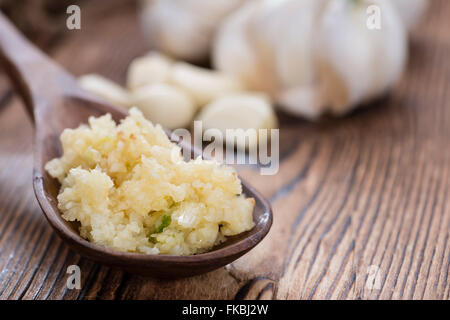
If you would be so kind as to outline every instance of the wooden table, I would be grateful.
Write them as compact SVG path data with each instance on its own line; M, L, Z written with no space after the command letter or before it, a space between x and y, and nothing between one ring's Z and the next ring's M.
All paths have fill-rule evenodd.
M274 211L274 224L267 238L251 252L229 266L201 276L175 281L166 281L142 278L100 265L82 258L67 248L52 231L43 216L33 195L31 180L32 146L32 126L23 109L21 102L10 88L4 77L0 75L0 299L296 299L450 299L450 197L450 19L450 0L431 0L432 5L426 20L412 36L410 62L402 81L389 96L345 118L311 123L281 115L281 168L276 176L260 176L257 170L246 167L241 173L249 180L271 201ZM134 6L125 1L92 2L82 7L82 31L66 31L65 36L47 52L75 75L96 71L123 83L127 66L131 59L145 52L146 46L138 30ZM79 264L82 274L82 289L67 290L67 266Z

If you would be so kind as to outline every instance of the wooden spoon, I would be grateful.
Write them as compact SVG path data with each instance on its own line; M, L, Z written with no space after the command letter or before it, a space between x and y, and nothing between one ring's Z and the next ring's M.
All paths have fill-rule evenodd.
M125 110L112 106L98 98L91 95L81 89L74 78L61 67L53 62L24 38L0 12L0 61L25 103L26 109L34 121L35 128L33 183L34 191L40 206L50 224L63 240L74 250L86 258L108 265L121 268L132 273L157 277L171 278L187 276L204 273L223 266L242 256L260 242L268 232L272 223L272 214L270 204L257 192L242 180L245 195L254 198L256 202L253 217L256 225L252 230L229 238L221 245L214 248L209 252L190 256L152 255L116 251L91 243L79 236L77 225L63 220L57 206L57 196L60 186L57 180L50 177L44 169L44 165L50 160L61 155L60 134L66 128L74 128L87 121L88 117L110 113L116 122L128 115ZM189 146L195 156L200 153ZM184 143L179 141L173 141L177 143Z

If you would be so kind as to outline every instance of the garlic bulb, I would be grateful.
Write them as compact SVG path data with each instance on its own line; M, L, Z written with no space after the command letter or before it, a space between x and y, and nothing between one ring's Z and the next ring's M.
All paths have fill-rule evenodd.
M171 56L185 60L194 61L198 61L207 58L211 48L211 43L217 27L222 19L246 0L142 0L141 20L144 31L146 34L151 46Z
M269 93L279 106L291 113L313 119L325 113L343 114L367 100L382 94L396 82L400 76L405 64L407 36L402 22L395 9L388 0L262 0L249 3L228 17L219 30L213 52L213 61L216 69L238 77L251 89ZM369 17L367 10L372 4L378 6L381 11L381 30L369 28L367 22ZM238 47L233 38L242 39ZM245 66L248 60L252 62Z
M428 0L390 0L396 9L405 26L407 30L411 30L416 25L426 10L428 4Z
M202 120L203 129L217 129L221 131L224 137L226 137L226 129L256 129L255 136L248 135L249 141L237 139L238 148L244 148L255 144L258 140L259 129L272 129L277 127L277 120L269 98L263 94L246 92L248 93L244 93L234 94L221 97L204 107L198 116L198 120ZM245 134L245 132L240 133Z
M196 109L190 96L178 88L168 84L150 84L152 85L142 86L133 91L131 95L133 106L137 106L142 112L146 118L155 123L161 124L164 128L172 129L184 127L187 127L193 119Z
M243 89L241 83L237 78L215 71L199 67L183 62L178 62L173 65L170 77L170 83L184 90L191 95L196 103L197 107L202 107L213 100L223 95L239 91Z
M88 74L82 76L78 78L78 82L81 87L85 90L104 99L112 104L128 108L131 106L130 97L128 93L124 88L112 81L100 75L96 74Z
M127 76L127 85L128 89L133 90L141 86L157 83L163 83L168 81L170 77L172 62L168 57L156 52L150 52L149 54L134 59L129 66Z
M327 97L327 103L333 114L342 114L348 111L353 107L386 92L400 77L406 61L406 34L402 23L390 2L377 0L365 1L356 4L346 0L333 0L326 8L322 14L322 20L317 31L317 48L316 52L320 79L324 96ZM381 14L380 30L367 28L367 8L371 3L379 7Z

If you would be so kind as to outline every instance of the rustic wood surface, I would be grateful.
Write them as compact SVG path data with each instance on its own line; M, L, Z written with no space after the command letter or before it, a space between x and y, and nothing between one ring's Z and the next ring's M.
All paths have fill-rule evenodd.
M274 211L274 224L267 238L252 251L227 267L196 277L173 281L165 281L139 277L100 265L82 258L67 248L54 233L43 217L32 190L32 127L21 102L13 92L4 75L0 77L0 299L376 299L450 299L450 200L449 196L450 178L450 19L450 0L431 0L431 7L424 22L412 35L410 61L405 75L391 95L343 119L328 119L316 124L281 116L281 167L276 176L262 176L253 168L244 168L240 172L271 201ZM97 72L123 83L128 63L147 49L138 30L133 3L115 0L90 2L82 7L82 31L68 31L47 52L74 74ZM82 289L67 290L67 266L78 264L82 272Z

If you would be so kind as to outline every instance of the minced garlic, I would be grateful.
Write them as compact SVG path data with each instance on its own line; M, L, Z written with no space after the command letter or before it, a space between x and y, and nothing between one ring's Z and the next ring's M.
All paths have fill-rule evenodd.
M209 160L196 159L188 162L184 161L179 147L171 142L160 126L147 121L138 109L132 108L128 117L117 126L109 114L97 118L91 117L88 125L83 125L75 129L65 129L60 137L63 148L63 157L49 161L45 167L49 174L60 181L61 187L58 197L58 206L64 219L68 221L80 221L80 235L96 244L123 251L156 254L186 255L205 252L224 240L226 236L235 235L251 229L254 225L252 214L254 205L254 199L243 196L241 183L234 169Z

